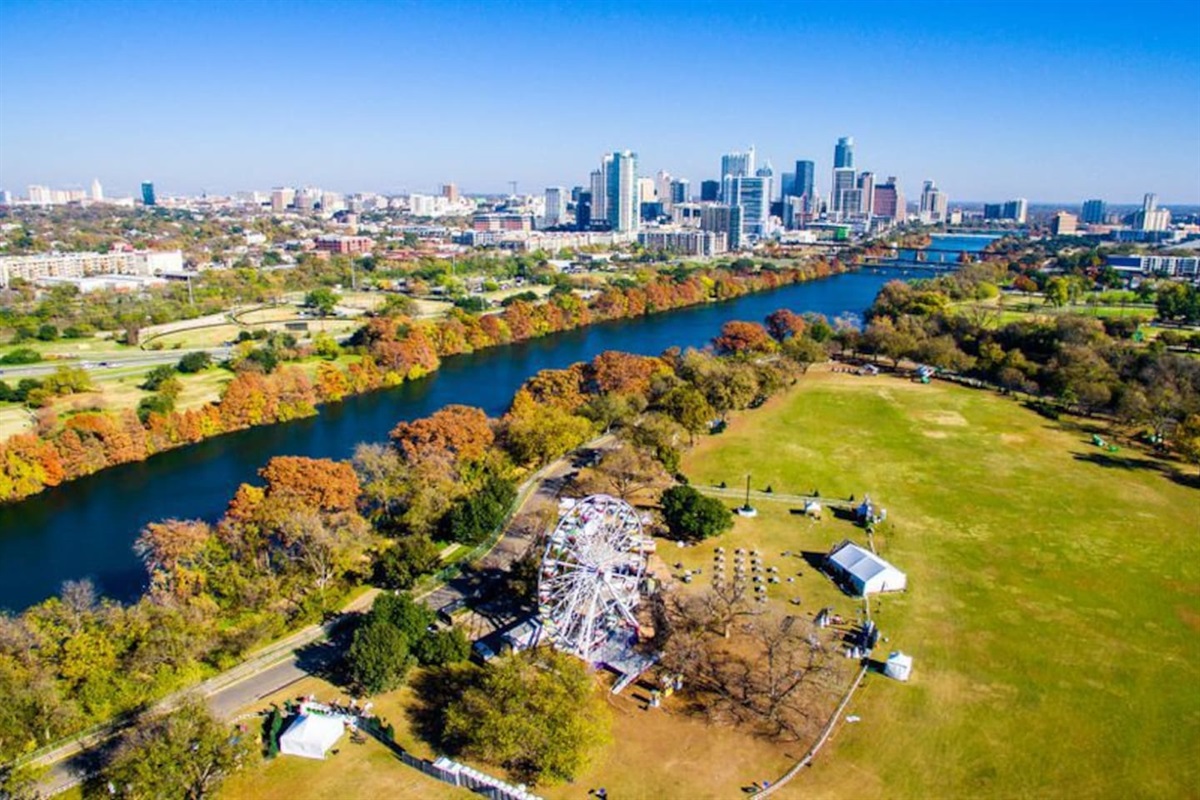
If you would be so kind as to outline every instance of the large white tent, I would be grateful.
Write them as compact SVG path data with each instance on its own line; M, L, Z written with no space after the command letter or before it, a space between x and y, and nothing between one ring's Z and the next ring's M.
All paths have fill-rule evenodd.
M860 595L865 595L883 592L905 590L907 581L905 573L871 552L847 540L836 547L828 556L826 562L828 568L845 581Z
M899 681L905 681L909 680L912 668L913 658L899 651L893 651L885 663L884 670L884 674Z
M344 731L344 723L337 717L308 713L297 718L279 738L280 753L318 759L323 759L327 750L341 737Z

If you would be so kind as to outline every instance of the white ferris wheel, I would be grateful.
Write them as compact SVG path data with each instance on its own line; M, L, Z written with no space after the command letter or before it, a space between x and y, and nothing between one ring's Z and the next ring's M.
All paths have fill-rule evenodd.
M590 661L594 652L615 635L627 639L638 631L634 612L640 598L639 586L646 567L646 541L638 513L628 503L607 495L593 495L577 502L561 519L549 539L542 561L538 588L539 610L544 632L557 647Z

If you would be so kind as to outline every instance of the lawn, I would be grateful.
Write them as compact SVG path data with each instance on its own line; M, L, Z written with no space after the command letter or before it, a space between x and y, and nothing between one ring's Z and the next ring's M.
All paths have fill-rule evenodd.
M696 485L724 481L735 487L751 472L755 487L802 493L817 487L825 497L869 493L891 513L879 542L882 554L909 573L909 594L884 597L875 616L891 645L915 656L914 679L907 686L873 676L848 710L864 721L842 727L813 769L802 773L783 796L994 797L1171 797L1192 794L1200 777L1195 755L1200 736L1200 570L1197 566L1200 492L1163 472L1158 463L1126 450L1113 457L1092 446L1086 429L1050 422L995 394L934 383L928 387L891 377L865 378L816 372L785 397L737 419L724 435L707 439L685 458L684 471ZM798 517L788 542L793 549L811 537ZM740 522L773 537L778 518Z

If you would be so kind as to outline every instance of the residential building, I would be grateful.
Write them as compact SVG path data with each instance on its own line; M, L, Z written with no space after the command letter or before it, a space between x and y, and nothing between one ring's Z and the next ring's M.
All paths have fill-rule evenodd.
M548 187L545 191L545 202L544 223L545 227L553 227L563 224L566 218L567 192L565 188L560 186Z
M293 204L296 210L302 212L310 212L314 210L319 197L319 190L308 187L296 190L294 197Z
M154 184L148 181L141 184L141 191L143 204L146 206L156 206L156 196Z
M90 194L90 200L93 202L103 202L104 198L102 186L98 179L94 179L91 185Z
M983 210L983 218L990 221L1005 222L1013 222L1024 225L1027 221L1027 201L1022 198L1000 203L985 204Z
M607 214L607 171L611 156L605 156L602 161L601 168L590 173L591 195L591 219L596 220L607 220Z
M318 251L341 254L352 254L371 253L375 243L373 238L365 236L324 235L317 237L315 244Z
M701 223L704 206L699 203L677 203L673 204L670 213L672 224L682 227L696 228L700 227Z
M669 209L672 200L671 187L673 181L669 172L661 169L656 175L654 181L654 189L655 195L650 201L656 200L664 204L664 208Z
M8 190L0 190L0 206L12 206L14 199L12 193Z
M55 253L21 256L0 256L0 288L7 288L13 278L21 278L31 282L43 279L75 279L98 275L123 275L148 276L183 272L184 266L181 251L120 251L105 253L86 252L72 253Z
M637 193L639 202L644 204L657 202L659 196L656 182L653 178L643 177L637 179Z
M527 232L532 230L532 217L527 214L504 212L497 213L483 213L477 214L473 217L472 228L475 232Z
M36 185L29 185L27 191L28 203L38 205L49 205L53 204L53 194L48 187Z
M1077 228L1078 219L1075 215L1064 211L1059 211L1051 218L1051 231L1054 236L1066 236L1075 235Z
M1086 224L1104 224L1107 216L1107 209L1105 201L1098 199L1085 200L1082 206L1081 221Z
M620 233L637 232L640 222L639 199L637 181L637 155L626 149L606 157L606 197L605 206L606 216L612 231Z
M1106 263L1118 272L1127 274L1154 275L1177 278L1189 279L1193 281L1200 280L1200 257L1193 256L1117 255L1105 256Z
M701 230L657 231L643 231L638 234L638 243L649 250L661 250L691 256L714 256L727 252L726 233Z

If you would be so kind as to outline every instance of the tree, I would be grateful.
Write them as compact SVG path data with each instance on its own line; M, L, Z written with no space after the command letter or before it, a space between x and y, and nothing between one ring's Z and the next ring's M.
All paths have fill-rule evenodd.
M350 647L347 652L347 660L352 680L367 693L373 695L392 690L402 685L413 660L410 651L408 638L394 625L372 614L368 621L356 630Z
M112 787L112 796L132 800L146 798L181 798L199 800L213 796L226 777L240 768L253 751L249 736L236 733L212 717L202 700L190 697L179 707L163 714L144 718L121 740L112 759L101 772L101 784Z
M551 650L541 649L506 656L492 662L486 669L472 666L465 667L456 675L464 688L442 708L444 744L455 750L505 768L529 784L574 779L587 765L593 751L609 739L610 714L584 664L572 656Z
M782 346L783 354L798 366L802 374L807 372L811 365L827 361L829 357L828 349L824 344L804 335L795 335L785 341Z
M1176 429L1174 437L1175 446L1185 460L1195 464L1200 464L1200 413L1192 413Z
M272 458L258 474L267 481L267 495L288 499L316 509L333 512L346 511L354 508L361 489L351 464L325 459L315 459L304 457L281 456Z
M180 372L186 374L192 374L200 372L210 367L212 363L212 359L209 353L205 351L195 351L182 356L175 368Z
M722 327L720 335L713 340L714 346L718 353L734 355L748 355L772 352L776 344L761 324L736 320L727 322Z
M788 309L779 309L769 315L766 319L766 328L771 337L776 341L781 343L790 338L798 338L804 333L806 326L804 318Z
M681 485L672 487L663 492L661 502L664 518L672 535L679 539L703 539L720 534L732 527L732 513L721 501L703 495L693 487Z
M156 366L148 372L139 388L148 391L158 391L161 385L175 375L176 370L175 366L168 364Z
M332 315L339 299L338 295L332 290L327 287L319 287L308 292L305 297L304 303L305 307L315 309L319 316L324 317Z
M411 589L419 578L436 570L440 562L439 549L426 534L414 534L402 537L380 555L375 563L375 573L378 584L386 588L404 590Z
M594 474L610 493L626 501L631 501L634 496L648 489L665 477L661 465L646 452L628 445L606 452L594 469Z
M1056 276L1047 281L1044 291L1046 303L1057 308L1064 306L1069 302L1071 293L1069 280L1065 277L1061 276Z
M593 423L587 418L572 414L558 407L538 405L524 389L516 394L511 410L503 420L506 448L516 462L522 465L542 465L590 440L594 432Z
M427 631L415 642L415 654L420 664L427 667L436 667L464 661L469 657L471 648L470 643L459 627L431 632Z
M454 460L476 460L481 458L494 441L494 434L486 414L480 409L463 405L448 405L428 417L400 423L391 431L390 438L397 449L410 463L447 454Z
M694 444L696 435L707 430L716 413L703 394L692 386L684 385L671 390L661 401L662 408L690 434L690 441Z

